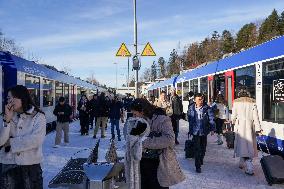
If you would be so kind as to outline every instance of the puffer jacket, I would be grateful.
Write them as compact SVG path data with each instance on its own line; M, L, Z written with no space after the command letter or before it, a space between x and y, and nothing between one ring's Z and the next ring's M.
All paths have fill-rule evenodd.
M45 137L46 131L46 119L44 114L34 111L34 108L32 108L26 112L30 114L25 114L25 113L17 115L16 112L12 119L7 125L0 125L0 146L2 147L0 151L0 163L5 164L30 165L38 164L42 162L43 157L42 150L42 145ZM5 152L5 146L9 146L9 142L11 147L9 152Z

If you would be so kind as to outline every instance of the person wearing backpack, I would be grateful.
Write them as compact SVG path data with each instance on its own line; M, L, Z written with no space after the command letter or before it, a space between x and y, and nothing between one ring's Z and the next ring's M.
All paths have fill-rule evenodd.
M27 88L21 85L18 85L8 90L7 100L7 104L5 107L5 112L3 120L4 124L0 126L0 189L43 189L43 181L41 165L40 165L43 159L42 146L46 133L46 119L44 113L36 106L31 97Z
M203 160L205 155L207 143L207 136L210 132L212 136L214 133L215 128L214 115L211 108L206 104L204 104L204 97L201 93L197 93L196 95L195 93L194 99L195 103L191 105L188 112L189 130L189 134L194 136L193 137L194 149L194 154L196 171L197 173L201 173L201 165L203 165Z

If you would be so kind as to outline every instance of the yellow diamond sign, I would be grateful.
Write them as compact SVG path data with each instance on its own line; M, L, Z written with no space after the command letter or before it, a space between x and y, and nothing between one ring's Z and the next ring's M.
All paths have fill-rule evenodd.
M142 56L156 56L156 54L152 47L151 46L149 42L148 42L145 47L141 55Z
M131 53L130 52L126 46L125 43L122 43L119 49L116 54L116 56L131 57Z

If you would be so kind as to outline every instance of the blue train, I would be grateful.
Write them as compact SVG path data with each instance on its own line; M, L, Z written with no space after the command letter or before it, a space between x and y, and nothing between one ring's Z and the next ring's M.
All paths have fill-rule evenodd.
M258 140L263 144L267 142L270 152L284 156L284 36L279 37L267 42L217 61L206 64L195 69L186 71L179 75L164 81L155 83L148 88L148 96L154 96L158 97L161 91L169 92L169 87L175 87L178 94L183 98L184 112L186 112L188 107L187 94L190 91L204 93L208 101L215 98L217 94L221 93L227 100L230 111L239 89L246 88L256 100L259 111L259 116L261 120L261 124L264 131L265 137L259 137Z
M32 61L29 61L14 55L7 52L0 51L0 90L1 88L0 99L1 99L0 104L1 109L3 110L8 89L12 86L17 85L23 85L27 87L32 97L35 102L45 113L47 120L47 125L48 129L54 127L56 118L53 114L53 110L60 96L64 96L73 109L73 116L76 116L77 103L80 97L83 90L87 95L101 91L105 89L65 74L56 71L48 68L42 65L36 63Z

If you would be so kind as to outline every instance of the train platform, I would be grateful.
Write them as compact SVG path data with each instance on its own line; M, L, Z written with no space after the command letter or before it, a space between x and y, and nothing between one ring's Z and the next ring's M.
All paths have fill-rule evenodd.
M189 188L198 189L228 189L232 188L237 189L275 189L284 188L284 185L278 185L268 186L263 173L259 161L262 153L259 153L259 158L254 159L255 171L255 176L249 176L244 174L243 170L238 168L238 158L233 158L233 150L226 147L225 144L219 146L215 143L216 139L216 136L208 136L208 141L207 150L201 175L195 172L194 159L185 159L184 150L184 143L187 138L187 122L180 120L180 134L179 138L180 144L176 146L177 157L183 171L186 176L186 180L183 182L169 188L172 189L191 189ZM89 136L81 136L79 130L80 130L79 121L76 121L70 124L70 144L67 146L62 146L58 148L53 148L55 136L55 131L47 135L43 146L44 160L42 164L44 181L44 189L48 189L48 182L58 173L71 157L74 158L87 158L91 150L95 146L97 139L92 139L92 130ZM124 156L124 141L116 141L117 152L119 156ZM117 186L122 189L126 189L125 183L116 183ZM110 124L107 130L107 139L111 138L110 129Z

